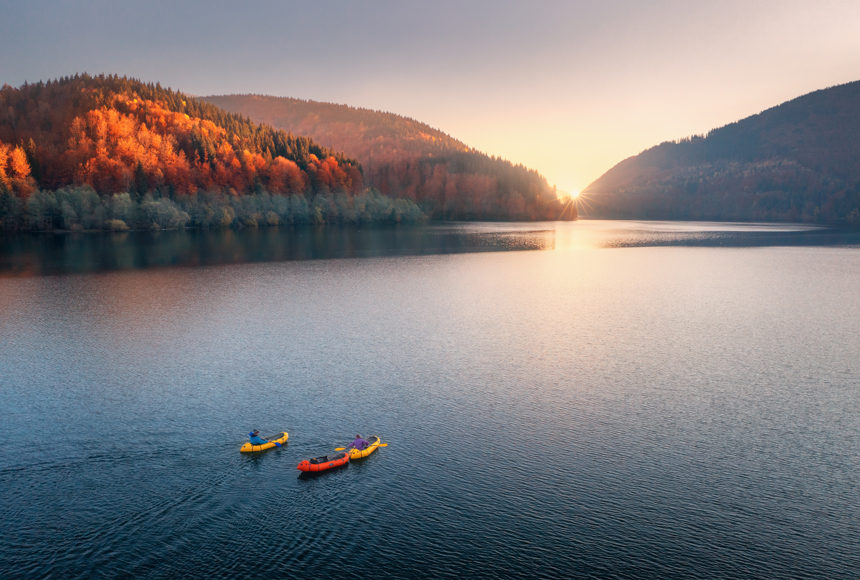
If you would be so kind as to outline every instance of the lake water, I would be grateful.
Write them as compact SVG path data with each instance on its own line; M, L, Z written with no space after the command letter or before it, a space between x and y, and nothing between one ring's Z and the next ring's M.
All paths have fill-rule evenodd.
M798 226L581 221L576 223L427 225L413 228L277 230L3 238L0 251L0 578L572 578L857 578L860 565L860 234ZM296 464L349 442L357 432L391 444L358 463L313 477L300 477ZM289 445L254 456L238 452L250 429L290 432Z

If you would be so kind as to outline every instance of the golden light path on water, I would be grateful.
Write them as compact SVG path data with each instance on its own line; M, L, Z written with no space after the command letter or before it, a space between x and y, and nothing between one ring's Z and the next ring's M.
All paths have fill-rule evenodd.
M751 235L756 236L811 232L822 230L821 226L802 224L739 223L725 222L679 222L623 220L599 220L582 219L572 222L556 222L553 226L553 249L558 251L587 250L603 248L636 247L659 245L698 245L708 240L715 240L722 237L734 238L740 235Z

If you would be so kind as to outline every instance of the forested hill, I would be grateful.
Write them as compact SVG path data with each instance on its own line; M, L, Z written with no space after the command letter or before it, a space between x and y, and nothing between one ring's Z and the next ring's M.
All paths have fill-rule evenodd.
M366 187L359 163L306 137L289 134L169 89L123 77L83 75L0 89L0 231L158 229L184 227L252 227L288 224L360 223L417 221L425 218L417 204L404 199L394 200Z
M274 193L300 193L337 190L356 191L364 186L358 163L303 137L296 137L168 89L124 77L79 75L14 88L4 85L0 92L0 180L24 197L34 188L54 189L69 185L89 185L99 193L138 192L164 187L182 195L201 189L231 188L238 194L251 193L263 187Z
M810 93L703 135L660 144L616 165L583 191L589 214L598 217L653 219L696 219L837 222L860 222L860 81Z
M466 145L442 132L416 120L389 113L344 105L291 98L254 95L226 95L201 97L205 101L221 108L294 133L311 136L320 143L333 144L338 142L337 148L350 151L365 164L373 158L379 161L398 155L398 151L409 151L421 153L439 153L445 151L470 151Z
M335 104L287 98L252 95L204 96L205 101L230 111L293 133L307 135L319 142L342 151L362 164L366 183L388 196L406 198L416 202L432 217L440 219L559 219L563 209L553 189L537 171L477 152L441 131L412 119L389 113ZM563 216L570 219L570 211Z

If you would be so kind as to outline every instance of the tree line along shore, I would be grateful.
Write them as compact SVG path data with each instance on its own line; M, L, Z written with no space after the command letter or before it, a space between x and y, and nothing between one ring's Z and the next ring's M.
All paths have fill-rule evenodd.
M343 192L327 196L315 196L271 194L266 191L240 196L221 190L203 191L185 195L171 195L167 192L152 190L142 195L126 192L100 196L93 188L86 186L71 186L52 191L38 189L22 200L8 190L0 192L0 227L5 231L80 231L93 230L116 231L172 229L189 227L206 228L235 228L322 224L418 223L427 217L415 203L405 199L393 199L371 189L352 195Z

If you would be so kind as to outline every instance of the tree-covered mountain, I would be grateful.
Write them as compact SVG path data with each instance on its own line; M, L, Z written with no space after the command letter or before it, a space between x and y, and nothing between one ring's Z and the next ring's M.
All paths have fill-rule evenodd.
M582 192L590 216L616 218L855 222L860 222L860 85L859 81L814 92L702 135L663 143L617 164Z
M359 163L310 139L262 125L160 85L112 75L83 75L0 89L0 228L5 229L123 229L127 227L226 226L249 226L284 223L315 223L416 220L421 214L419 207L406 199L396 201L366 189Z
M0 163L0 179L21 194L34 187L53 189L69 185L90 185L100 194L136 191L165 186L181 194L216 187L232 188L239 194L252 192L261 185L273 193L300 193L338 189L355 192L364 186L357 163L304 137L297 137L233 114L170 89L124 77L77 75L58 80L0 88L0 161L11 159L7 164Z
M497 219L510 220L559 219L563 208L554 190L538 172L479 152L438 130L412 119L389 113L329 103L254 95L203 96L205 101L227 110L296 134L303 134L357 159L363 165L365 182L388 196L408 199L417 202L427 214L438 219ZM564 218L573 217L566 211Z

